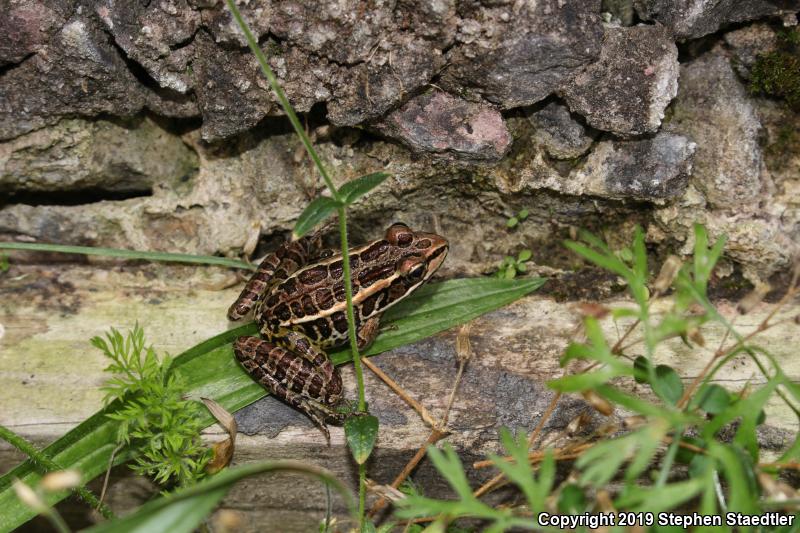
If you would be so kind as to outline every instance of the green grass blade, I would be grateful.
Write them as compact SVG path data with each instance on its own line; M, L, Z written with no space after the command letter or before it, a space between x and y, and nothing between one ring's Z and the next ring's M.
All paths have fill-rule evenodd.
M140 251L123 249L37 243L0 242L0 249L27 251L34 251L79 254L111 257L136 260L140 260L202 264L254 270L257 266L242 261L223 257L173 253L149 251Z
M456 279L454 280L424 286L407 299L388 310L381 324L393 326L381 335L363 354L371 355L392 349L396 347L414 342L468 321L490 311L504 306L541 287L547 281L542 278L525 278L513 280L487 278ZM349 360L349 353L345 350L333 355L334 361Z
M286 460L277 460L252 463L228 469L203 482L149 502L141 507L135 512L121 519L103 523L84 531L95 533L145 533L160 531L175 533L191 533L214 508L236 482L247 477L269 472L293 472L313 476L334 487L344 497L352 515L354 511L352 499L343 484L328 470L296 461Z
M540 287L545 280L538 278L507 280L478 278L454 280L425 286L386 313L382 324L390 327L379 336L364 355L372 355L423 339L506 305ZM175 358L172 364L174 370L181 374L187 384L189 396L197 398L202 396L214 399L232 413L268 394L265 389L253 381L235 361L231 344L239 335L257 335L256 324L249 324L225 332L197 345ZM85 479L91 479L103 473L115 446L116 423L106 417L119 405L113 402L43 450L64 468L75 468L81 471ZM0 531L10 531L33 517L34 513L18 501L10 485L15 476L30 485L37 485L40 477L32 463L26 461L0 478ZM349 350L343 349L331 354L335 364L340 365L350 360ZM123 452L116 457L114 464L119 464L129 459ZM214 422L208 414L205 422L208 426ZM60 497L50 497L49 503L56 503Z

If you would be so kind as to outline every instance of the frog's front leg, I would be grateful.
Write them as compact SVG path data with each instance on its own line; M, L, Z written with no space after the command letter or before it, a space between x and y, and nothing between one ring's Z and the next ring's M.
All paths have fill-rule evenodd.
M357 329L357 345L359 350L363 350L371 344L378 335L380 327L380 316L375 316L368 319Z
M325 422L327 418L340 423L344 416L332 408L341 400L342 386L341 378L327 355L313 346L308 339L294 332L289 332L286 339L281 339L286 348L257 337L239 337L234 344L235 355L247 372L274 395L307 414L322 430L329 441L329 434Z

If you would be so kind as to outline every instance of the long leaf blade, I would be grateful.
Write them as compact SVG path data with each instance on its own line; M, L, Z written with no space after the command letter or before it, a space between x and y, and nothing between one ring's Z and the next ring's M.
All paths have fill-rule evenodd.
M255 270L256 266L242 261L221 257L151 251L142 251L123 249L39 243L0 242L0 249L24 251L34 251L90 255L110 257L125 259L199 264L203 264Z

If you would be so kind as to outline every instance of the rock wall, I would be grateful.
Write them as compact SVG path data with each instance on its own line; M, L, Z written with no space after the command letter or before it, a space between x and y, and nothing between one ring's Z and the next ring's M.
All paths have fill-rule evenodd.
M728 264L755 282L787 267L800 244L800 149L798 109L748 91L748 79L759 56L773 51L797 23L800 0L747 0L706 3L656 0L426 1L331 2L251 0L240 5L294 106L301 112L338 184L368 172L386 168L393 177L354 209L354 240L373 237L394 219L439 230L453 240L449 273L472 274L490 272L502 256L521 247L532 248L537 265L554 268L570 266L558 244L575 227L588 227L622 243L635 221L647 227L648 240L656 249L689 251L692 223L703 222L714 236L729 235ZM259 234L266 245L284 237L307 202L324 189L220 0L158 0L146 3L115 0L6 0L0 32L0 238L236 255ZM511 232L504 220L524 207L531 216Z

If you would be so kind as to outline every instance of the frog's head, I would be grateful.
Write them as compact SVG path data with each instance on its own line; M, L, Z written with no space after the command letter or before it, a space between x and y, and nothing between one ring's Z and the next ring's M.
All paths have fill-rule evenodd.
M386 232L385 238L391 245L403 250L403 257L399 260L397 268L401 275L424 282L430 278L442 264L448 252L449 244L445 238L436 234L411 230L407 225L398 222L389 227Z

